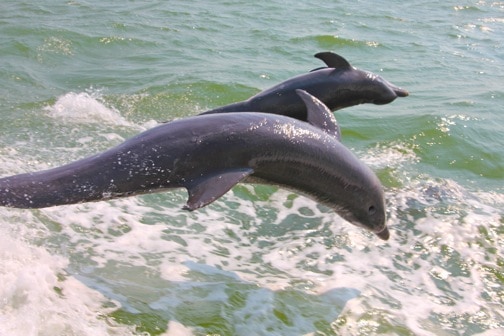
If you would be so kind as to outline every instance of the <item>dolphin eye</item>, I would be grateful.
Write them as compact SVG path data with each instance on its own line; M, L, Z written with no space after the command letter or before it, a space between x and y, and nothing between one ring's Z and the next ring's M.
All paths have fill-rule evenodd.
M369 215L373 215L377 212L376 211L375 205L374 207L373 205L369 207L368 210Z

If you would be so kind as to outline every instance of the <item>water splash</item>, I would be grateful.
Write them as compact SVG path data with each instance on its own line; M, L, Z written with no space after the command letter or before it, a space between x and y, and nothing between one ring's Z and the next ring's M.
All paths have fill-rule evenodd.
M50 117L71 123L94 123L98 124L103 123L110 125L124 126L138 128L138 126L126 120L117 110L112 107L107 107L102 101L102 97L100 91L95 91L91 90L88 92L82 92L78 93L70 92L59 97L55 103L51 106L46 107L45 110Z

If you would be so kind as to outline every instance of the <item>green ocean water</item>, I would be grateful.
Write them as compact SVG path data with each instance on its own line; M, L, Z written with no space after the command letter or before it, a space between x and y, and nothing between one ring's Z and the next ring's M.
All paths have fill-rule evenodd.
M56 166L104 150L162 121L194 115L205 110L247 98L286 79L323 65L312 55L321 51L333 51L345 57L353 66L373 72L410 91L410 96L382 106L360 105L335 112L346 144L378 174L386 190L391 240L383 243L308 199L273 187L240 185L214 204L193 214L180 210L187 196L183 190L108 202L34 210L0 208L0 335L125 335L146 333L160 335L504 335L504 112L504 1L383 1L342 1L192 2L16 1L4 0L0 4L0 177Z

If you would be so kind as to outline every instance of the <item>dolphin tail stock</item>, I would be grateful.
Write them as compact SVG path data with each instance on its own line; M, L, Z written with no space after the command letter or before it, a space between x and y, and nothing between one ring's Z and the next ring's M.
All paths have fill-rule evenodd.
M79 203L110 198L113 191L110 187L110 181L105 185L101 186L93 181L93 179L102 178L102 173L98 170L104 166L98 164L92 165L92 159L88 158L77 161L58 167L42 171L22 174L6 177L0 179L0 205L9 207L20 208L43 208L58 205Z
M132 178L132 167L143 167L140 161L123 162L124 155L122 151L125 148L120 145L98 154L46 170L21 174L0 178L0 205L9 207L22 208L41 208L62 205L104 200L137 194L144 193L151 187L152 181L148 180L148 176L144 180Z
M43 171L22 174L6 177L0 179L0 206L19 208L41 208L62 205L105 200L164 190L169 188L186 187L189 197L184 209L192 211L205 206L211 203L222 196L235 185L253 173L253 168L235 168L222 171L212 172L182 184L177 183L167 184L163 183L158 179L151 179L147 176L139 175L131 179L131 169L139 166L135 163L122 168L125 164L116 165L113 156L99 154L89 158L83 159L58 167Z

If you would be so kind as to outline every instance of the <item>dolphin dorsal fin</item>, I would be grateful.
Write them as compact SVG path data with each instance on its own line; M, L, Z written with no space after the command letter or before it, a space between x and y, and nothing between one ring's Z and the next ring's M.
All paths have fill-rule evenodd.
M331 135L336 137L341 142L341 134L339 126L336 119L333 114L326 105L317 98L305 91L297 88L296 92L303 101L306 106L307 112L307 122L316 127L321 129L327 133Z
M321 52L314 55L317 58L323 61L329 67L339 69L347 69L352 67L348 61L346 59L339 55L332 52Z

